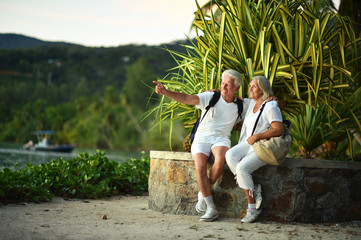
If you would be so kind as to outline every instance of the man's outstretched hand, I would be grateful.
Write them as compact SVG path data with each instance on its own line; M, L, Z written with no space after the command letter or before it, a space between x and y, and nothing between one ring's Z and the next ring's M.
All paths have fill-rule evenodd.
M163 84L157 81L153 81L154 84L156 84L155 91L157 93L163 95L165 94L166 90Z

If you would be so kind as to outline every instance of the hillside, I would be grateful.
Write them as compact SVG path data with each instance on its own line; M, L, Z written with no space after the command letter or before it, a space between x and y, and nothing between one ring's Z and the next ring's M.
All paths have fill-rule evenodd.
M75 142L80 146L100 147L130 149L141 146L141 134L147 122L138 122L142 115L155 101L149 98L153 90L152 81L164 77L175 64L173 57L164 48L170 49L180 52L185 50L179 43L172 43L164 46L128 45L107 48L103 47L88 47L66 43L47 42L21 35L7 34L0 34L0 117L2 121L0 125L0 141L6 141L27 142L31 136L30 132L36 130L51 129L56 131L60 134L53 139L61 142ZM127 147L123 142L127 139Z
M53 42L40 40L36 38L26 36L18 34L14 34L8 33L10 34L0 34L0 49L6 49L10 50L17 49L22 49L31 47L35 47L47 45L74 45L74 44L62 42Z

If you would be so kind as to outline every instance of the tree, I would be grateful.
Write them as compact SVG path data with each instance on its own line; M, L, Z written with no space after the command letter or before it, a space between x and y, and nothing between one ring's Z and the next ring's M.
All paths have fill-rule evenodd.
M127 99L127 103L131 106L133 111L137 112L145 110L147 105L149 101L149 96L151 93L153 88L150 86L152 82L156 77L151 65L145 57L140 57L136 62L131 65L127 67L127 73L126 78L127 80L124 86L122 91L124 95L125 95Z
M353 28L355 32L356 37L361 37L361 24L360 26L361 20L361 2L358 0L341 0L340 3L338 11L339 14L344 16L348 16L352 22L353 24Z
M255 75L264 75L269 79L285 115L290 118L296 115L305 113L305 104L314 108L327 105L329 115L336 115L339 124L344 122L344 117L354 119L353 125L361 129L361 125L356 125L361 116L350 110L348 116L338 116L336 110L339 104L345 101L345 96L350 92L350 84L353 80L351 71L357 57L356 46L357 42L350 20L326 9L320 8L318 1L294 0L274 1L230 0L228 1L215 1L217 9L207 14L198 6L193 24L197 35L197 44L184 46L187 50L186 54L169 51L175 58L178 72L160 80L169 88L179 90L188 94L195 94L210 89L219 88L222 71L226 69L235 69L244 74L244 84L239 93L241 97L246 96L249 80ZM186 126L192 126L199 114L193 107L174 102L167 102L162 98L158 107L153 109L153 112L159 111L159 125L166 119L182 119ZM347 136L349 132L348 126L342 124ZM345 54L350 52L350 58L346 59Z

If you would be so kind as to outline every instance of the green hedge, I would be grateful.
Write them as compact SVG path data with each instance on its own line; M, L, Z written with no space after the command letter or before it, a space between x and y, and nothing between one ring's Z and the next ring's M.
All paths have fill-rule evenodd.
M120 163L113 161L109 161L104 151L98 151L95 155L90 155L86 153L82 153L77 157L73 159L65 161L61 157L58 161L54 160L48 163L37 166L28 163L24 169L18 170L16 164L14 172L8 168L0 169L0 202L11 202L32 201L37 202L51 200L54 196L78 198L99 198L122 194L140 195L148 190L149 165L150 161L149 156L143 156L140 160L132 159L126 162Z

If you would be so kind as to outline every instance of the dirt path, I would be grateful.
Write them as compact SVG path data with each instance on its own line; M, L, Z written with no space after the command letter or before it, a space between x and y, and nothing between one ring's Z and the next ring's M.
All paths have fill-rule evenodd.
M268 222L258 222L250 224L241 224L239 219L222 218L212 223L199 222L199 216L174 215L158 212L148 209L148 197L119 196L110 199L92 200L65 200L61 198L54 198L52 202L37 204L33 203L27 204L18 204L0 205L0 239L72 239L76 240L95 239L173 239L282 239L361 239L361 222L354 222L338 224L287 224Z

